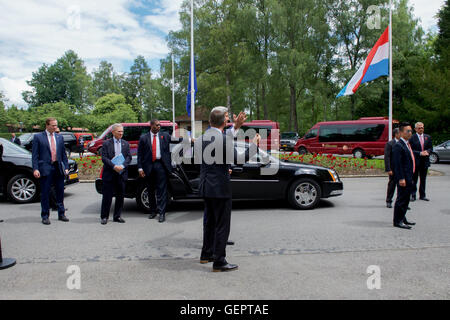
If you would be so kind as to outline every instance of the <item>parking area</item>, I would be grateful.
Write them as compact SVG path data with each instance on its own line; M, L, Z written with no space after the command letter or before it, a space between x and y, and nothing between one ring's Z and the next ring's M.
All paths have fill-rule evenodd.
M101 196L97 194L93 183L82 183L66 189L66 204L70 223L57 222L56 213L51 214L51 226L45 226L40 223L40 203L17 205L7 202L0 202L0 233L2 242L3 256L17 259L17 265L9 269L0 271L0 299L209 299L213 296L218 299L448 299L450 295L450 208L448 198L450 187L450 164L441 164L432 166L446 175L428 177L427 193L432 202L415 201L407 218L418 223L412 230L402 230L392 227L392 210L385 207L386 178L344 178L344 196L321 201L319 207L310 211L294 211L284 201L234 202L230 238L237 244L227 247L228 260L239 265L239 271L220 274L210 272L212 266L198 264L202 240L203 203L199 202L179 202L172 205L165 223L161 224L140 212L134 200L126 199L123 216L125 224L109 223L105 226L100 224L100 213ZM67 286L67 267L77 265L81 273L81 289L69 290ZM381 271L381 289L368 290L368 266L378 266Z

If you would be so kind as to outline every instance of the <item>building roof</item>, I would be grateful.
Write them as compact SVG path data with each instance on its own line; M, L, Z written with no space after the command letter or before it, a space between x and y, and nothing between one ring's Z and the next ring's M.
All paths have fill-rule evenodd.
M196 107L195 112L195 120L198 121L209 121L209 119L210 109L206 107ZM189 122L191 121L191 117L188 116L187 113L186 114L176 117L175 120L177 122Z

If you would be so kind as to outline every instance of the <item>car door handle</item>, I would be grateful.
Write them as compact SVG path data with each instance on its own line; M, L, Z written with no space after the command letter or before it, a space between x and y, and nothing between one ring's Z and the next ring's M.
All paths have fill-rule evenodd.
M244 171L242 167L236 167L231 169L233 170L231 171L239 173Z

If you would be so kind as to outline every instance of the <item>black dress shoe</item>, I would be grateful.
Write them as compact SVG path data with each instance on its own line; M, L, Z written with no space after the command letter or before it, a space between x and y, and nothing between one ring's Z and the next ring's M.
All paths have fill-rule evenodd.
M165 215L161 215L161 213L159 217L159 222L162 223L165 221Z
M416 196L415 195L411 195L411 197L410 201L414 202L415 200L416 202Z
M227 241L227 243L225 244L229 245L233 245L236 243L233 241Z
M42 223L45 225L50 225L51 224L49 219L47 218L43 219L42 218Z
M57 220L65 222L69 222L69 219L64 215L57 218L59 219Z
M104 219L101 219L101 223L102 225L106 225L108 220L106 218L102 218Z
M421 200L426 201L430 201L428 198L424 197L422 198L418 198Z
M149 219L154 219L155 218L157 214L155 213L151 213L148 218Z
M211 262L215 261L214 260L214 258L212 257L200 257L200 262L201 264L205 264Z
M238 269L238 266L236 265L227 263L227 264L220 266L214 266L213 264L213 272L224 272L233 271Z
M407 225L406 226L403 222L399 222L401 223L394 224L394 228L395 227L406 229L411 229L411 227Z
M125 223L125 220L120 217L116 219L113 219L114 222L123 223Z
M415 222L411 222L409 221L405 218L403 221L404 224L407 225L412 226L417 224Z
M392 203L388 202L386 204L387 209L388 208L392 208Z

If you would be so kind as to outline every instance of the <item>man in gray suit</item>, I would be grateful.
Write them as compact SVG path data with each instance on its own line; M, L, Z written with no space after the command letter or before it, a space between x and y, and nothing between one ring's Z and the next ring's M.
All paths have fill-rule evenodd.
M396 184L394 180L393 165L393 161L392 152L393 146L397 143L400 138L400 133L398 128L393 129L393 139L386 143L384 153L385 171L388 172L389 178L387 192L386 200L386 204L387 208L392 208L392 201L396 188Z

